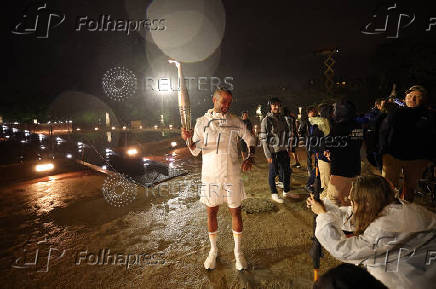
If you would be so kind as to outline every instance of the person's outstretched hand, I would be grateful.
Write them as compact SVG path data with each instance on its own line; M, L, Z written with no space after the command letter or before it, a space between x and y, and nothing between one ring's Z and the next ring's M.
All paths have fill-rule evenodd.
M171 59L167 61L170 63L174 63L178 69L181 67L181 63L175 60L171 60Z
M315 199L313 194L309 194L311 195L306 199L306 203L307 207L311 209L313 213L317 215L321 214L326 213L326 211L323 203L322 202Z

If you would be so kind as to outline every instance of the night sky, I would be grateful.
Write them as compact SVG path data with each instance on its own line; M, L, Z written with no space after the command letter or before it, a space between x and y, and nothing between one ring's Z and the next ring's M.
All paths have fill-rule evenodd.
M435 48L436 24L431 32L426 32L430 22L430 17L436 17L436 10L431 8L427 1L396 1L400 11L416 15L416 19L409 27L402 29L398 39L388 39L386 33L378 35L365 35L361 31L371 20L374 13L383 14L388 1L271 1L261 2L224 0L223 4L225 11L225 32L220 48L215 52L216 68L202 71L202 63L186 64L186 74L200 76L233 77L235 103L232 109L236 113L246 106L254 107L268 95L278 89L286 90L291 95L302 95L310 80L320 81L323 58L313 53L319 49L338 48L339 52L336 56L336 80L366 79L370 76L376 77L382 63L375 63L381 53L393 55L411 43L422 43L421 47ZM63 91L78 91L95 96L128 119L122 104L114 102L106 97L101 85L101 79L105 72L114 66L122 66L131 70L138 77L138 88L133 96L129 98L130 105L143 106L142 114L154 109L150 106L159 102L159 97L150 95L141 88L140 82L150 74L148 68L150 64L145 52L149 44L139 33L99 32L73 31L78 17L85 16L96 18L101 14L108 14L114 18L129 19L125 1L62 1L45 1L50 9L65 14L65 22L51 30L48 39L38 39L33 35L18 35L11 33L17 23L21 22L24 11L32 1L8 1L3 13L7 13L8 24L6 60L7 66L6 92L1 95L1 113L7 115L10 110L22 110L28 112L46 109ZM203 110L210 106L209 99L210 93L193 91L193 109ZM290 102L294 104L308 104L307 99L294 97ZM174 94L166 100L170 108L176 98ZM377 96L368 94L363 103L371 101ZM168 66L168 72L175 77L175 67ZM407 79L398 85L405 87L412 84ZM425 78L424 83L428 84L429 80ZM135 2L152 2L129 0Z

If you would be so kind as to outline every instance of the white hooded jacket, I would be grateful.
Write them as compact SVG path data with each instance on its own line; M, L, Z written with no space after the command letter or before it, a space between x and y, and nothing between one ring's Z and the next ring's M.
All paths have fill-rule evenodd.
M334 257L344 262L365 265L371 274L385 284L388 288L397 289L418 289L435 288L436 280L436 215L423 207L413 204L399 203L386 206L379 217L370 224L363 234L347 238L342 231L342 229L349 231L353 229L350 223L351 207L337 207L325 201L327 213L321 214L316 218L317 225L315 234L322 246Z
M237 117L228 113L226 114L216 113L211 109L202 117L198 118L194 129L193 140L196 148L190 151L195 157L202 151L202 180L200 201L210 207L214 207L226 202L230 208L235 208L240 206L242 201L246 197L241 178L241 171L237 146L239 136L245 141L249 147L255 145L255 139L244 123Z

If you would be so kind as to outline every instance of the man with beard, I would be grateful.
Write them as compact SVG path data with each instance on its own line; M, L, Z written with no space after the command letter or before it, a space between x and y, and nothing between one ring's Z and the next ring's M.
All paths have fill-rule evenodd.
M214 107L206 112L202 117L198 118L193 132L182 129L182 136L184 140L192 139L192 145L188 148L195 157L201 152L203 161L202 166L202 182L200 202L206 205L208 220L208 228L211 247L209 254L204 264L205 269L214 269L216 265L217 250L216 241L218 232L217 215L220 205L226 202L232 217L232 228L234 240L234 255L237 270L247 269L247 263L241 250L241 242L243 225L241 214L241 201L246 198L240 172L250 170L254 161L255 139L241 119L228 112L232 101L232 95L230 91L223 89L218 89L214 92L212 100ZM243 139L249 147L249 154L240 167L237 146L239 137Z

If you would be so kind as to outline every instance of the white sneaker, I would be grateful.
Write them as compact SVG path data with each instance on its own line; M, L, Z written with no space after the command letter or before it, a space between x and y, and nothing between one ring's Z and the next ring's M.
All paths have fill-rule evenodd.
M216 263L217 252L210 251L208 256L204 263L204 267L206 270L210 270L215 269Z
M243 254L243 253L236 254L235 252L235 265L236 269L240 271L248 268L247 263L247 262Z
M283 199L279 198L278 194L272 194L272 200L278 203L282 203L284 202Z

